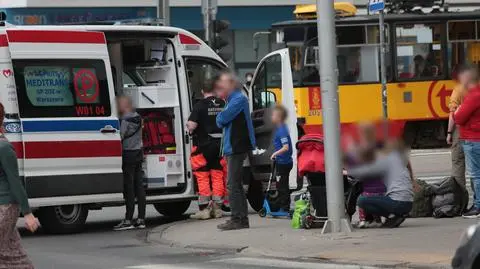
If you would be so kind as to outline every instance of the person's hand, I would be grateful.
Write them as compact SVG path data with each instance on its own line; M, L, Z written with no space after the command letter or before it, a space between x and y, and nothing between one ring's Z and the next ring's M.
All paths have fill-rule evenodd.
M355 150L356 148L356 144L354 139L351 135L347 135L345 138L346 151L349 152L351 152Z
M421 191L421 187L418 183L417 181L413 181L412 185L413 185L414 194L415 193L419 192Z
M276 152L275 154L274 152L270 157L270 158L273 162L277 156Z
M452 135L450 132L448 135L447 133L446 142L448 145L452 145L452 140L453 142Z
M36 231L40 225L40 224L37 218L31 213L24 216L25 224L26 228L32 233Z
M348 176L348 174L347 170L343 169L342 173L344 177L345 176Z

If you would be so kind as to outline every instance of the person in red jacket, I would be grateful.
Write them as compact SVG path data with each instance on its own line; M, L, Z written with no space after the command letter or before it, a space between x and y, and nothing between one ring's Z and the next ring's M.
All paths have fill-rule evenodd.
M468 92L464 97L463 103L459 106L454 115L455 123L459 126L460 138L463 142L463 149L465 154L466 164L471 174L473 186L476 194L480 194L480 86L477 71L470 82L467 86L468 88ZM466 218L475 218L480 217L480 195L476 195L474 199L474 206L467 212L463 216Z

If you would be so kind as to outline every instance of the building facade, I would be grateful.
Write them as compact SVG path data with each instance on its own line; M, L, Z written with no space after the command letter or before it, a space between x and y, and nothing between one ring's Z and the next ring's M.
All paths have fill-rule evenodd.
M313 0L218 0L219 5L217 18L230 21L231 25L229 30L223 36L228 39L229 44L224 51L231 53L232 57L229 63L242 77L248 72L253 72L259 60L270 51L270 37L266 35L258 35L257 41L258 47L254 48L253 37L255 33L268 31L272 23L292 19L295 5L315 3ZM8 22L19 25L66 24L100 21L113 21L144 18L156 18L156 8L159 0L48 0L0 0L0 9L6 13ZM189 30L198 35L203 37L203 23L201 11L201 0L170 0L171 25ZM470 10L480 7L480 0L447 0L451 9ZM354 3L359 9L359 13L364 12L367 0L341 0Z

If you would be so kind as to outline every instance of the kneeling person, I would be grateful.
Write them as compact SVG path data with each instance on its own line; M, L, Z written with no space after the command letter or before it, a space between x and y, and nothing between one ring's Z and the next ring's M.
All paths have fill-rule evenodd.
M386 217L384 227L391 228L398 227L405 219L408 214L411 210L413 205L413 187L412 176L409 170L409 163L405 156L405 151L401 143L392 139L387 144L381 155L373 163L361 165L357 167L348 170L348 174L360 180L368 180L372 178L382 177L386 188L386 192L384 196L360 196L358 202L358 206L364 210L366 214Z

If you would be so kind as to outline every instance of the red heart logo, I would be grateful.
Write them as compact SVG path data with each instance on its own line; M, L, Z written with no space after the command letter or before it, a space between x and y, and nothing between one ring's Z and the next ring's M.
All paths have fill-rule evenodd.
M11 69L4 69L2 72L5 77L7 78L13 75L13 73Z

